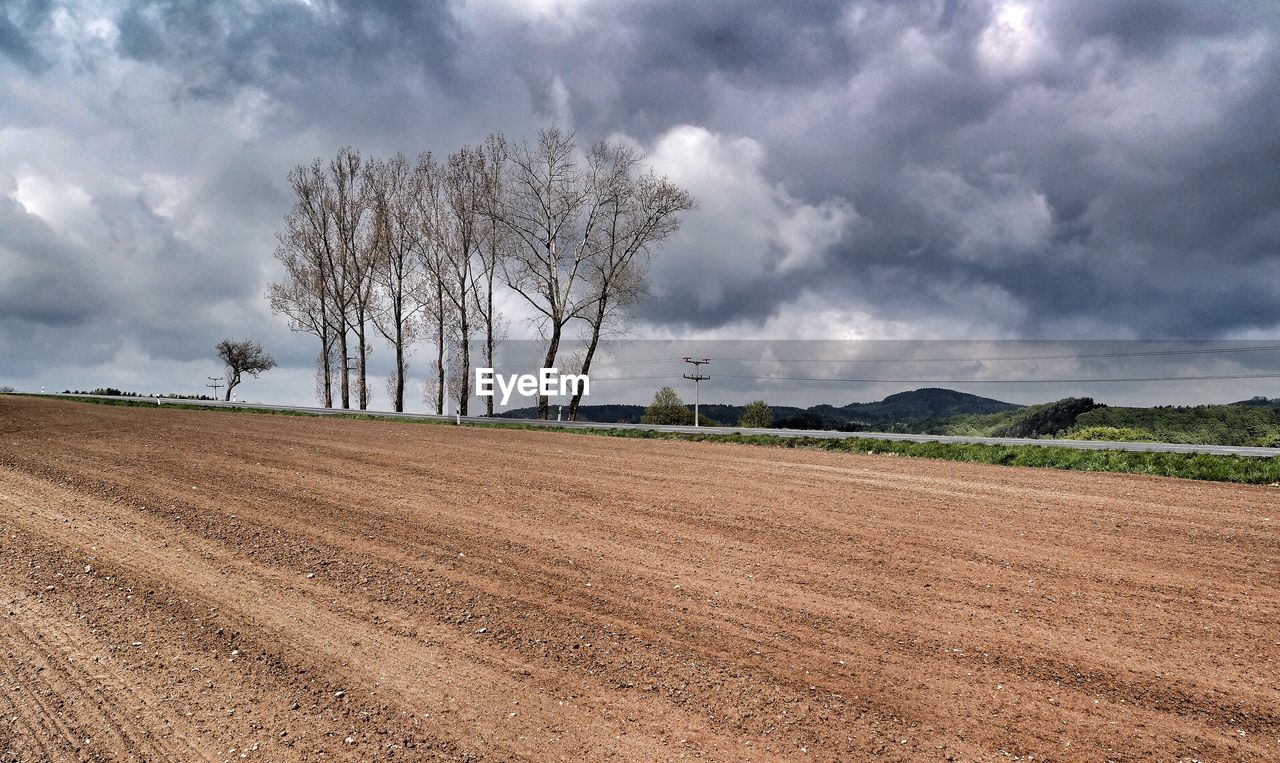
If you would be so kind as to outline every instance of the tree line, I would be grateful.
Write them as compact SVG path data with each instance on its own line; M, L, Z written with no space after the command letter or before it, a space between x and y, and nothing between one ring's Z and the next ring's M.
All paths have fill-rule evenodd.
M645 409L640 419L641 424L675 425L689 426L695 424L695 415L690 406L683 402L674 389L669 386L663 386L656 392L652 401ZM737 426L745 428L773 428L774 420L772 408L761 399L749 403L743 408ZM703 426L718 427L724 425L705 414L701 414L699 423Z
M275 254L286 275L266 293L273 312L287 316L291 329L317 337L317 397L323 406L350 408L353 395L360 410L369 407L367 364L374 340L382 339L395 355L387 390L396 411L404 411L410 356L421 343L431 348L431 365L423 398L440 414L450 398L466 416L474 366L493 367L508 322L498 309L504 292L529 304L545 348L542 367L564 367L586 375L602 340L625 330L628 309L644 297L649 259L679 227L681 214L697 206L692 194L647 168L641 151L622 141L604 141L580 151L573 134L554 127L541 130L534 141L509 141L496 133L477 146L465 146L441 159L426 151L412 161L400 153L382 160L346 146L332 159L298 166L288 175L295 202L285 217ZM575 337L584 341L582 353L563 359L561 345ZM569 419L576 419L581 393L569 400ZM538 397L538 417L548 416L548 399ZM487 398L486 415L493 415L493 398Z

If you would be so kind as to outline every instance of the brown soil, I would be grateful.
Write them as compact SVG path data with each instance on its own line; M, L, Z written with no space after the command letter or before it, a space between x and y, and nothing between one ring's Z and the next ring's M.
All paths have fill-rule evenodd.
M534 432L119 407L0 396L0 760L605 759L1129 759L1280 759L1280 494L1270 488L751 447Z

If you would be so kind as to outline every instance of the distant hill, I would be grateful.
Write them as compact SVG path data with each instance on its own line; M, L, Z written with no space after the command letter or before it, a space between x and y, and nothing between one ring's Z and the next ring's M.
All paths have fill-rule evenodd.
M887 397L882 401L870 403L854 403L835 410L851 420L881 424L906 424L925 420L946 418L963 415L992 414L1015 410L1022 406L985 397L943 388L923 388L914 391L899 393Z
M962 416L922 422L910 429L920 433L991 437L1050 437L1057 436L1074 428L1082 414L1104 407L1089 398L1066 398L1055 402L1021 407L999 413Z
M793 429L902 432L973 436L1095 439L1126 439L1199 444L1280 446L1280 398L1259 397L1227 405L1132 407L1110 407L1087 398L1067 398L1049 403L1023 406L948 389L925 388L888 396L882 401L834 406L827 403L806 408L774 405L774 427ZM600 405L581 407L579 419L597 422L638 423L644 411L644 405ZM744 406L707 404L701 405L703 416L725 426L734 426L740 420ZM527 418L536 415L535 408L523 408L499 414L508 417Z
M850 431L895 427L901 428L924 421L949 418L966 415L991 414L1017 410L1019 405L952 390L937 388L924 388L918 390L891 395L878 402L854 403L839 407L824 404L806 408L787 406L773 406L774 426L780 428L845 430ZM646 407L638 405L586 405L579 408L579 419L584 421L618 423L638 423ZM741 419L745 406L718 404L704 404L699 408L703 414L725 426L733 426ZM498 415L510 418L531 418L537 415L534 407L526 407L505 412ZM557 412L553 405L552 418Z
M1264 407L1268 406L1273 407L1280 407L1280 398L1268 398L1264 396L1256 396L1247 400L1239 401L1230 405L1243 406Z

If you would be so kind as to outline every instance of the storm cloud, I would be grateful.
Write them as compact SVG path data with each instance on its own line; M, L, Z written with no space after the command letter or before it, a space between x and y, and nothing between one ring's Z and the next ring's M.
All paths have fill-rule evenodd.
M477 0L449 3L294 0L83 2L14 1L0 10L0 384L63 387L148 380L181 390L203 377L213 343L222 336L257 336L277 351L281 397L307 399L312 345L268 312L262 291L276 273L273 236L290 201L285 178L290 167L350 144L375 153L448 151L497 131L524 137L553 122L575 129L582 143L615 136L643 146L655 167L695 193L701 204L653 264L651 299L639 309L635 335L657 337L891 339L1268 339L1280 330L1280 4L1197 0L777 3L590 0Z

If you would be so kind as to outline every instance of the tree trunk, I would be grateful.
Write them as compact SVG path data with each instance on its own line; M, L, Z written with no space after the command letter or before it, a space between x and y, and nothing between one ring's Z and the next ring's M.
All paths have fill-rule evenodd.
M590 367L598 344L602 322L599 318L592 326L592 334L584 358L580 373L585 376L589 376ZM570 401L568 415L570 421L576 421L580 402L583 395L583 385L578 384Z
M402 287L403 277L401 273L396 282L397 286L393 305L395 325L395 353L396 371L394 409L398 413L404 411L405 368L404 347L404 328L403 305L404 299Z
M599 340L607 309L607 299L602 295L598 305L596 319L591 322L592 332L580 373L585 376L589 374L590 368ZM569 421L576 421L578 408L582 397L583 388L580 383L576 387L569 406Z
M491 370L494 366L494 326L493 303L493 269L489 269L488 282L486 322L486 364ZM494 413L494 396L489 394L486 398L486 416L493 417Z
M332 361L332 347L333 341L330 328L327 319L326 301L322 293L320 302L321 316L320 324L321 330L322 353L319 359L322 365L322 371L324 375L323 390L323 407L328 408L333 408L333 396L331 367Z
M358 350L359 354L358 362L359 404L360 410L367 410L369 398L367 384L367 359L366 324L362 310L359 316L359 323L357 329Z
M404 390L405 386L404 371L404 343L402 330L398 321L396 331L395 351L396 355L396 375L394 408L395 412L404 412ZM397 316L397 321L401 320Z
M347 332L344 324L338 335L340 354L342 363L341 372L341 401L343 409L350 409L349 353Z
M322 352L317 359L317 363L324 378L321 389L322 395L322 405L326 408L332 408L333 404L333 396L331 376L331 349L325 340Z
M459 386L458 414L464 416L468 415L470 357L469 348L469 338L470 326L467 316L466 288L464 279L461 289L461 313L460 322L461 352L460 363L462 371L462 375Z
M439 310L437 325L438 332L437 353L437 379L438 385L436 407L436 413L443 416L446 391L445 365L444 365L446 338L445 334L444 299L443 286L437 285L437 302Z
M333 380L332 379L332 340L329 340L329 344L324 351L323 362L324 384L324 408L334 408Z
M563 325L557 320L552 320L552 331L542 368L550 368L557 355ZM537 418L544 420L549 418L549 398L539 394L537 401Z

